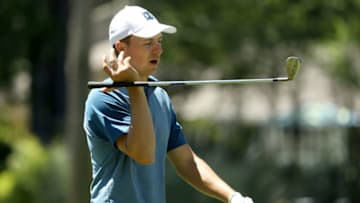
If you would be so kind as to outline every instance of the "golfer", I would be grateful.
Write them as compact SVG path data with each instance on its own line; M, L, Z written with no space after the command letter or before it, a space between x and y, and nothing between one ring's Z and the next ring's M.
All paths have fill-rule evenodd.
M84 124L92 165L92 181L90 191L92 203L166 203L165 188L165 175L166 157L170 160L181 178L202 193L224 202L239 203L252 203L251 198L242 196L222 180L209 166L206 162L197 156L186 141L170 100L165 90L159 87L123 87L114 89L93 89L89 94L85 105ZM161 42L164 33L176 33L176 27L159 23L155 16L143 8L136 6L126 6L115 15L111 21L109 28L109 40L113 48L108 56L103 58L103 69L112 81L156 81L152 75L156 72L163 51Z

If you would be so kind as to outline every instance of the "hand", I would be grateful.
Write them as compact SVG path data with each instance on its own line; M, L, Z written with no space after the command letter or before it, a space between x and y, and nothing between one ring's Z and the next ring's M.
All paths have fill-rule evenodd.
M243 197L240 193L236 192L234 192L231 196L229 202L230 203L253 203L253 200L249 197Z
M124 57L124 53L122 50L117 57L114 49L111 49L110 54L109 60L108 61L105 55L103 58L103 69L107 75L111 77L113 81L118 82L129 82L136 81L140 79L140 75L136 69L130 64L131 57L130 56Z

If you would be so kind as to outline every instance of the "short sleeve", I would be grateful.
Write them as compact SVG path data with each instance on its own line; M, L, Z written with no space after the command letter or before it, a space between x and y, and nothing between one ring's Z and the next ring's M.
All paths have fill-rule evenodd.
M89 136L99 136L104 139L114 144L120 135L127 134L129 129L131 118L128 98L124 95L119 93L112 92L108 93L102 92L98 90L93 90L89 95L85 108L85 114L84 127L87 129Z
M167 150L168 152L182 145L187 143L187 142L183 133L182 127L180 123L177 120L175 112L171 109L172 110L171 129L168 145Z

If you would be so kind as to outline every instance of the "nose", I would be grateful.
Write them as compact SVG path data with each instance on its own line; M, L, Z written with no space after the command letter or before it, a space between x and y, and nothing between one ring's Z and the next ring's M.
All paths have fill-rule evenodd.
M157 54L161 54L163 52L162 45L160 42L158 42L154 44L153 49L153 53Z

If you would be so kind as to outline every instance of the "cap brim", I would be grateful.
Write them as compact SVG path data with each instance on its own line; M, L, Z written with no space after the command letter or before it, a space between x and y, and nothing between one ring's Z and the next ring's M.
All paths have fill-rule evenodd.
M177 30L176 27L169 25L158 23L154 24L149 24L139 31L132 34L135 36L143 38L150 38L160 33L167 33L171 34L176 33Z

